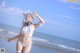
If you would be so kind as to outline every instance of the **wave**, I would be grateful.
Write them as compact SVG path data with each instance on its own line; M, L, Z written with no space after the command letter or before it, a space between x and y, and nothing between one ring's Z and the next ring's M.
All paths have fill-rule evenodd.
M0 29L0 33L1 32L7 31L4 29Z
M51 45L50 46L52 45L53 47L53 45L59 47L66 49L67 49L80 52L80 49L74 48L66 45L54 43L49 41L49 40L39 38L35 37L34 36L33 40L43 42L49 45L47 46Z
M48 42L50 40L43 39L36 37L31 38L36 41Z
M68 45L57 44L58 43L53 43L47 42L50 44L56 45L56 46L67 49L75 51L79 51L80 53L80 49L75 48L67 46Z
M71 50L75 51L80 52L80 49L74 48L66 45L54 43L49 40L43 39L37 37L33 37L32 40L37 42L46 43L47 46L53 46L53 45L58 47ZM10 34L17 35L19 33L17 33L3 29L0 29L0 32L4 32ZM41 43L41 45L42 45L42 44Z
M11 31L9 31L4 29L0 29L0 32L4 32L10 34L16 35L19 34Z

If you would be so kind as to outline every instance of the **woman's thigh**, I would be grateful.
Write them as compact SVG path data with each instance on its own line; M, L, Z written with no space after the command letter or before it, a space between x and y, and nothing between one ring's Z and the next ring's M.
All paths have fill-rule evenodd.
M16 49L16 53L21 53L22 49L22 46L20 42L18 41L17 40Z
M30 53L31 47L33 45L29 45L25 47L23 47L23 53Z

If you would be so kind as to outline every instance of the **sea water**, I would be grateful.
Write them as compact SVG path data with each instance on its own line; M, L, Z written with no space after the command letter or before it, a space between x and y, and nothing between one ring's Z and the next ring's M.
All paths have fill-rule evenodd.
M80 42L74 41L75 40L71 40L64 38L58 37L55 35L51 35L38 32L35 31L33 35L33 39L32 37L33 42L31 50L31 53L80 53ZM19 32L20 28L15 27L3 24L0 24L0 34L7 37L12 37L16 36ZM8 42L5 40L1 38L0 39L0 48L5 48L5 53L16 53L16 40L14 41Z

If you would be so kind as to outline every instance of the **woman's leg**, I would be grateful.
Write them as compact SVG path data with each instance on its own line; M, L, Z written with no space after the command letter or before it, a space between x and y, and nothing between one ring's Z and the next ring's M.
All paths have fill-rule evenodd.
M23 51L21 52L26 53L30 53L31 47L32 45L30 43L30 45L23 47Z
M16 49L16 53L21 53L22 52L22 48L23 48L20 42L18 41L17 40Z

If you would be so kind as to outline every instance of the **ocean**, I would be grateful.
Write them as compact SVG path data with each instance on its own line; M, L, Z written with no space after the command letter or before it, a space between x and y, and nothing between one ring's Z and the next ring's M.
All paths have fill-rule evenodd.
M52 35L46 34L39 32L35 31L32 38L33 42L32 46L31 51L30 53L80 53L80 42L68 39L60 37L55 36L57 35ZM16 36L19 32L20 28L15 27L3 24L0 24L0 35L3 35L5 37L12 37ZM16 40L9 42L5 41L4 39L0 38L0 48L5 48L5 53L16 53Z

